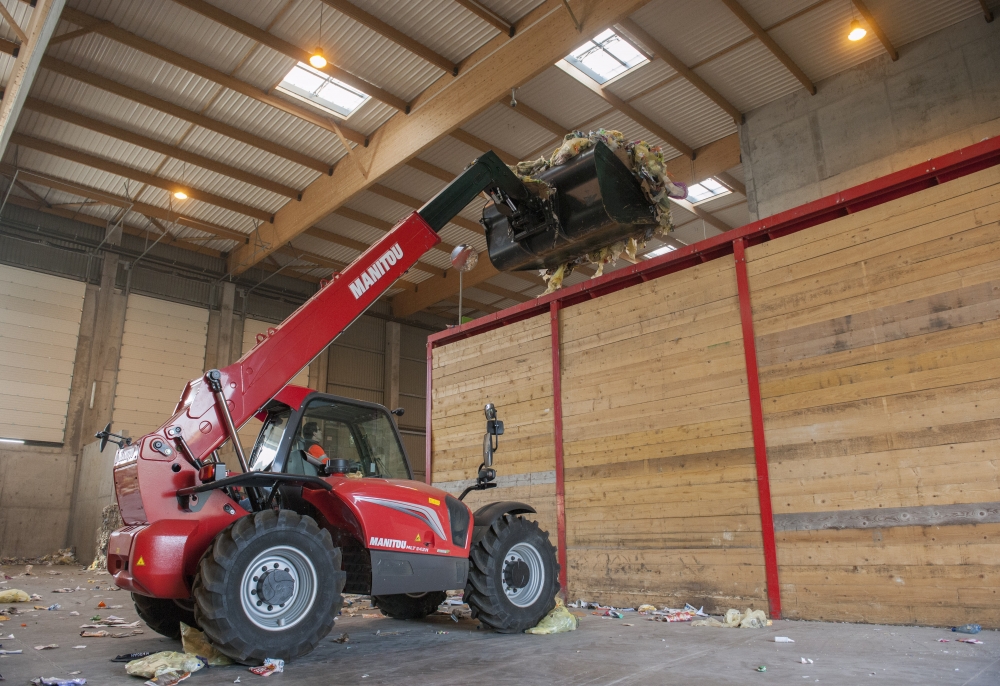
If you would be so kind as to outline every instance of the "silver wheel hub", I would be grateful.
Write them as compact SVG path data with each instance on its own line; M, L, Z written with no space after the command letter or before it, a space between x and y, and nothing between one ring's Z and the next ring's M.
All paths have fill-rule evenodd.
M306 616L314 603L318 588L317 572L308 557L295 548L288 546L274 546L257 555L248 567L242 578L240 598L243 610L252 623L265 630L278 631L292 627Z
M531 544L522 542L514 545L507 553L504 559L501 573L503 590L508 600L517 607L528 607L535 603L541 595L545 580L545 572L542 557L538 550Z

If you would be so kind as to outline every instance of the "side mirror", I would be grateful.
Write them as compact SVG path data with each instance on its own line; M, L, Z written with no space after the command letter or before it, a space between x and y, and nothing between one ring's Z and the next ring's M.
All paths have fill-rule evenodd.
M491 438L490 434L485 434L483 444L483 462L486 467L491 467L493 463L494 450L491 444Z
M393 410L391 410L391 414L396 415L394 416L400 417L404 415L405 411L404 407L400 407Z

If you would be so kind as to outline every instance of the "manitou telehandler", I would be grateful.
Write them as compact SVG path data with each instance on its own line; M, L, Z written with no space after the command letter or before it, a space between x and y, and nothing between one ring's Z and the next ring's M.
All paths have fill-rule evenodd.
M386 408L286 384L335 339L427 251L440 242L437 232L480 193L489 195L487 231L490 258L501 270L552 267L656 223L655 213L629 168L602 142L572 161L539 175L556 191L545 197L531 192L492 151L482 156L425 206L407 217L308 300L239 361L187 383L172 416L159 429L133 442L107 429L97 436L119 446L114 462L114 482L124 527L111 534L107 565L118 586L131 591L139 616L158 633L177 638L181 622L200 627L219 650L241 663L259 664L266 658L291 659L309 652L332 630L343 592L369 594L381 612L395 618L420 618L434 611L450 589L463 589L474 618L499 632L520 632L535 625L553 606L559 589L556 556L547 533L522 515L536 512L528 503L496 502L473 512L458 497L414 480L396 428ZM487 405L484 459L472 488L495 487L492 454L504 429L492 405ZM248 460L239 444L237 429L254 416L264 423ZM242 471L228 472L217 451L229 440ZM152 333L173 326L169 318L150 325Z

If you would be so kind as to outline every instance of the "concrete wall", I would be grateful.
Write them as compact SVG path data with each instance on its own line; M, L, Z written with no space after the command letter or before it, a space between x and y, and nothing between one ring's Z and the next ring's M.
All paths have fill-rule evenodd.
M965 146L1000 133L1000 21L986 23L980 15L898 48L899 60L894 62L885 54L819 83L816 96L800 90L747 114L740 134L750 213L759 219Z

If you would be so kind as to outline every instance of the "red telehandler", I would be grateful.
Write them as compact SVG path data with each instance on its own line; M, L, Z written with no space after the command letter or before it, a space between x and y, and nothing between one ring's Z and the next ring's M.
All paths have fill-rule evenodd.
M331 631L345 592L367 594L384 614L397 618L421 618L433 612L444 599L446 590L463 588L474 617L499 632L520 632L534 625L553 608L559 587L556 555L547 533L522 515L536 512L528 503L496 502L472 512L461 500L470 490L496 487L492 458L504 428L493 405L487 405L484 457L474 484L460 498L414 480L395 425L385 407L286 385L440 239L437 232L481 192L489 195L487 237L491 261L503 270L552 267L657 222L632 172L602 142L571 162L540 175L556 191L545 198L532 193L491 151L481 157L424 207L410 215L339 273L239 361L187 383L172 416L159 429L132 442L107 428L96 437L118 444L113 480L124 526L111 535L107 565L118 586L131 591L139 616L156 632L178 638L180 621L201 628L217 648L240 663L259 664L266 658L291 659L308 653ZM237 429L254 416L264 423L248 460L240 446ZM217 451L230 440L241 472L228 472Z

